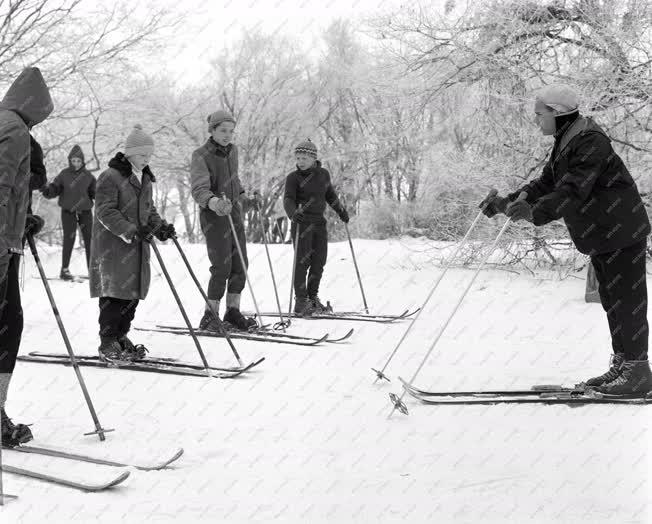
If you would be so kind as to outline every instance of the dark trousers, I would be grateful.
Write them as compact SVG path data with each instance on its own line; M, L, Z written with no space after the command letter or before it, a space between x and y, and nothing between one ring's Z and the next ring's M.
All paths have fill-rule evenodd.
M318 295L320 283L323 274L323 270L327 260L328 244L328 238L326 224L297 224L293 222L291 228L292 239L295 246L296 267L295 272L294 287L296 298L314 297ZM297 226L299 230L298 244L296 239Z
M228 218L218 216L212 211L203 209L200 214L200 223L206 239L208 255L211 264L210 271L211 275L208 286L207 295L210 300L219 300L223 297L225 292L237 294L241 293L245 286L246 282L245 268L243 268L233 236ZM234 225L245 263L248 267L246 247L246 239L243 225L239 214L232 213Z
M599 293L602 305L607 315L612 341L613 353L624 353L626 360L646 360L648 348L647 298L646 275L646 240L634 245L614 252L592 256L591 259L599 285Z
M14 369L23 331L23 314L20 295L19 274L20 256L15 254L10 257L5 279L0 283L0 373L11 374Z
M129 300L110 297L100 297L99 302L100 313L99 315L100 337L114 337L118 338L128 333L132 322L134 318L136 309L139 302L138 300Z
M78 223L81 229L88 267L90 258L91 236L93 219L91 210L86 210L78 212L72 212L61 208L61 217L63 233L62 268L68 268L70 260L76 237Z

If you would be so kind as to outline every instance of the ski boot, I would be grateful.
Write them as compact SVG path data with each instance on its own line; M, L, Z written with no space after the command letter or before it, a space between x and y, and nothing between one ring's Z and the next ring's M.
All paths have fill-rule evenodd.
M220 332L219 326L218 322L210 311L205 311L203 316L200 321L199 325L199 329L204 330L216 332Z
M591 378L581 383L576 385L576 389L585 389L588 387L597 387L615 380L620 374L621 367L624 361L624 353L617 353L612 355L609 370L605 373L599 376Z
M224 316L223 321L233 327L237 330L245 331L249 331L257 327L258 325L255 319L251 317L246 317L241 313L239 309L232 307L226 309Z
M620 373L613 381L591 388L603 394L610 395L637 396L644 397L652 391L652 373L648 360L624 360L620 368Z
M8 417L3 407L0 412L2 427L1 441L3 447L12 448L30 441L33 439L32 433L28 426L23 424L14 424Z
M60 272L60 279L66 281L74 281L75 277L71 274L68 268L62 268Z
M296 297L295 300L294 312L295 316L300 317L310 316L314 312L313 307L312 301L308 298L302 297L304 298Z
M98 349L100 360L108 362L124 360L124 354L125 352L121 344L116 337L101 337L101 343Z
M313 312L313 313L322 314L327 314L333 312L332 308L328 302L326 303L329 305L325 305L322 303L317 295L310 297L310 300Z
M130 339L125 335L123 335L118 338L118 342L121 346L123 355L122 358L125 360L141 360L145 358L148 351L144 345L140 344L134 345Z

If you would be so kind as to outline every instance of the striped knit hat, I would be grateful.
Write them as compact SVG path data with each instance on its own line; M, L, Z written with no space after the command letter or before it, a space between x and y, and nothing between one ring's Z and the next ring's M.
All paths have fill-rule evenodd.
M317 148L311 140L307 139L306 141L303 141L298 144L295 149L295 154L303 153L311 156L317 159L317 152L318 152Z
M228 112L224 110L218 110L211 114L207 117L208 127L208 131L212 132L214 128L215 128L224 122L232 122L234 125L236 122L233 116Z
M151 136L143 131L142 125L136 124L129 135L127 137L125 142L124 155L128 157L140 154L144 155L149 154L153 154L154 148L154 142Z

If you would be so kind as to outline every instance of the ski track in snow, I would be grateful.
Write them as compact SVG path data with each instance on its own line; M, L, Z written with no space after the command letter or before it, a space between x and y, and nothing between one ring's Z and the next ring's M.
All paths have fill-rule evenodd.
M88 494L5 473L5 491L21 497L0 509L1 523L68 522L267 522L556 523L650 523L650 408L625 406L423 406L406 396L410 416L395 413L389 421L389 392L401 393L397 383L375 383L371 367L381 368L409 322L388 325L335 321L296 321L290 333L338 336L355 326L355 333L348 343L309 348L234 341L245 362L265 355L266 360L255 372L232 381L99 369L81 368L104 428L115 428L104 443L82 434L94 428L71 367L18 362L7 404L9 416L32 425L35 441L118 458L154 457L182 446L186 454L170 468L156 473L133 470L129 479L110 491ZM483 272L415 383L419 388L444 389L528 387L536 383L573 383L605 370L611 348L602 307L584 303L584 280L557 281L499 271ZM441 269L426 265L428 254L422 239L354 242L371 312L394 313L420 305ZM409 380L472 274L472 270L451 270L386 373ZM26 256L23 297L25 326L21 351L65 352L64 345L32 261ZM96 353L98 302L89 298L87 284L49 281L76 354ZM321 295L341 310L362 309L348 243L331 243ZM137 310L134 326L184 322L155 260L150 294ZM160 248L192 321L197 323L203 309L201 299L172 244ZM132 331L133 341L147 344L153 356L170 356L199 363L191 338ZM250 274L261 309L274 309L275 303L263 246L250 244ZM282 304L287 307L291 266L291 246L270 245ZM211 365L235 364L223 339L200 339ZM208 262L203 244L185 247L202 283L208 280ZM60 249L38 243L49 276L59 274ZM75 251L72 270L84 274L81 251ZM420 271L397 270L408 256ZM254 309L245 289L242 309Z

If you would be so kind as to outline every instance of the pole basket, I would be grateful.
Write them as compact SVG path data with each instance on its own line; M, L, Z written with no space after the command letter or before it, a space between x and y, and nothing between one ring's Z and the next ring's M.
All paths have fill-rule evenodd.
M404 402L403 402L399 396L393 393L389 394L390 399L394 406L394 409L399 411L403 414L408 416L408 409Z

